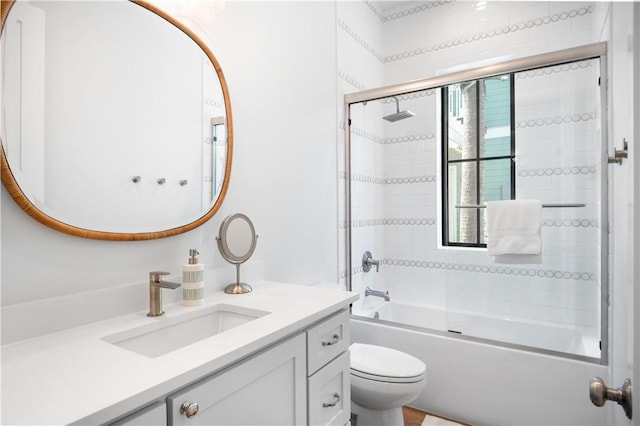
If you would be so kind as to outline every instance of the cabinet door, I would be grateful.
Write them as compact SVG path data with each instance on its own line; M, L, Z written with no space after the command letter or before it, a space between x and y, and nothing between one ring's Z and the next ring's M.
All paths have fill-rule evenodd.
M308 380L308 392L309 402L308 407L309 425L345 425L350 419L351 408L350 385L350 364L349 351L347 351L328 364L311 376Z
M306 425L306 382L305 335L301 334L289 340L219 373L167 398L170 425L192 425L196 424L219 425ZM198 404L197 413L190 419L180 412L182 404Z

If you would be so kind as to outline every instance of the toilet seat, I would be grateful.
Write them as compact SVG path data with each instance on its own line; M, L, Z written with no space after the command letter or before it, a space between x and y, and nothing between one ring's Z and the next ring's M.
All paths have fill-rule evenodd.
M387 383L399 383L397 384L406 383L413 383L422 381L425 377L424 373L418 376L406 377L391 377L374 375L363 372L357 370L351 369L351 375L357 377L368 380Z
M418 382L424 379L426 367L424 363L418 359L410 355L390 348L365 344L355 343L350 346L351 364L351 374L364 379L390 383L409 383Z

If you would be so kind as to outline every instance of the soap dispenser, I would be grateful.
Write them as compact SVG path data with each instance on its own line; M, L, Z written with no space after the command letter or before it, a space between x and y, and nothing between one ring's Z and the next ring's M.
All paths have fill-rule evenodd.
M202 304L204 299L204 265L198 262L198 251L194 249L190 249L188 263L183 266L183 280L182 284L183 300L183 304L187 306L194 306Z

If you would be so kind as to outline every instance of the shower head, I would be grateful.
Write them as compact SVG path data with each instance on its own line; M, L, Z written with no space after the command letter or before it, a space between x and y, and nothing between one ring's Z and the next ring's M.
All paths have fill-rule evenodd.
M408 111L399 111L397 112L384 117L382 118L385 120L392 122L398 121L403 119L415 116L416 115L412 112L407 110Z
M383 117L383 119L392 122L415 116L416 115L412 112L407 110L403 111L399 111L399 103L398 99L394 96L393 99L395 100L396 104L396 109L397 109L396 113L391 114Z

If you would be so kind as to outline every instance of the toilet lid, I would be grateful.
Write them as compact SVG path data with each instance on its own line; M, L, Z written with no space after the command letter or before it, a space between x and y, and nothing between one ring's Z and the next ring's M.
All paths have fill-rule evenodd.
M418 359L406 353L385 347L373 345L355 343L350 346L351 370L352 374L365 378L374 379L385 381L415 381L421 379L425 372L426 368L425 364Z

